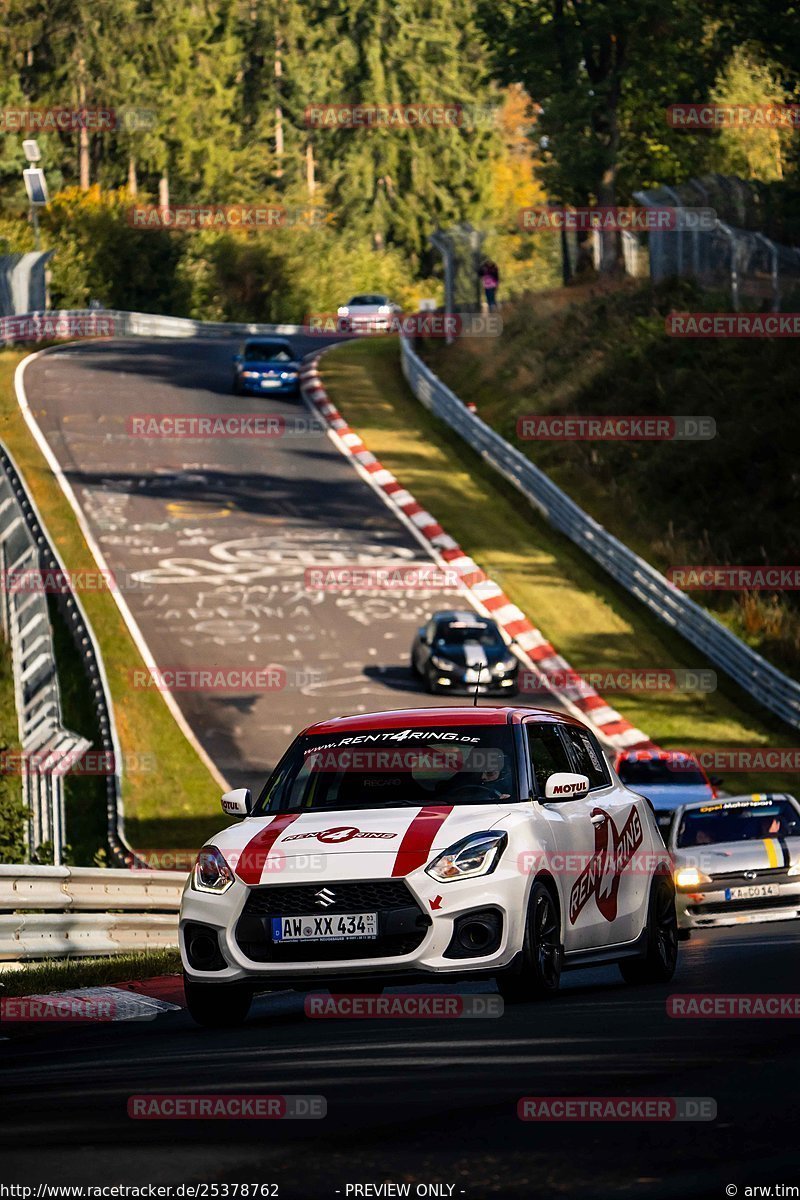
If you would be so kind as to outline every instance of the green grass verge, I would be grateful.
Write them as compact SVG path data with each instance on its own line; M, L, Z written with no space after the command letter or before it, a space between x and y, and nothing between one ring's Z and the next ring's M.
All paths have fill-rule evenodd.
M331 398L366 444L543 632L573 667L582 671L650 667L688 668L707 667L700 654L648 613L566 538L553 531L519 493L414 399L400 371L398 347L392 338L351 343L323 356L321 371ZM739 689L721 679L714 693L648 692L609 693L607 699L631 721L664 746L676 748L776 746L797 744L790 732L769 721ZM783 774L727 775L725 785L733 792L792 787L797 781Z
M793 338L685 339L666 336L664 322L669 311L729 311L729 298L702 293L687 281L673 281L657 286L629 281L600 288L596 285L532 295L503 310L503 337L467 339L453 348L429 341L424 354L434 371L466 402L475 402L481 418L524 453L587 512L659 570L694 564L790 565L800 563L800 422L796 420L797 354ZM529 415L708 415L716 420L717 436L703 442L535 442L517 439L517 419ZM800 599L797 592L696 592L691 595L784 672L800 677Z
M190 848L198 846L219 827L217 784L175 723L158 690L131 690L128 680L130 668L143 665L110 590L86 591L81 598L104 657L124 762L142 763L144 754L151 755L154 770L129 770L122 777L127 839L137 848ZM72 511L20 413L13 385L14 370L24 354L8 350L0 352L0 436L14 457L69 572L93 571L97 567ZM67 828L67 841L73 832Z
M20 775L0 773L0 863L13 863L22 861L25 855L25 831L27 811L23 803ZM7 754L15 761L19 750L18 727L11 651L9 645L0 638L0 753Z
M180 954L177 949L164 949L138 953L128 953L106 957L70 959L31 963L0 972L0 982L3 986L2 996L6 997L42 994L83 987L99 987L182 972Z

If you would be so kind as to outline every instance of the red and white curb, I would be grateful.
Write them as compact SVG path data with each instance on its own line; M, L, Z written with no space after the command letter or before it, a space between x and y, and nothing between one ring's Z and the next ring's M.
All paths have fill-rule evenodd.
M642 750L656 748L652 741L611 706L568 665L542 633L441 526L436 520L371 452L331 401L321 382L318 356L304 364L301 370L301 383L304 395L326 423L339 449L354 462L359 472L411 529L439 565L455 571L464 590L469 592L477 608L491 616L522 652L519 656L542 680L546 689L570 711L595 729L605 743L617 750ZM565 675L576 682L563 686Z
M181 976L165 976L113 986L90 987L66 990L61 992L13 997L0 997L0 1033L9 1034L19 1027L48 1026L99 1024L151 1020L167 1012L178 1011L185 1006Z

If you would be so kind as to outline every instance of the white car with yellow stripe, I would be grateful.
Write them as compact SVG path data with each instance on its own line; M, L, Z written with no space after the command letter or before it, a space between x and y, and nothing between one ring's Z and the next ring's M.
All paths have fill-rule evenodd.
M677 811L668 840L674 862L679 926L685 930L700 927L793 919L800 916L800 804L789 794L755 794L686 805Z

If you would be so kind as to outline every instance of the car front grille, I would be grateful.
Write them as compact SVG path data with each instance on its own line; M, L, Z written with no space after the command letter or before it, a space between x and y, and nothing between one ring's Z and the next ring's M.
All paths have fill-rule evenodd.
M800 910L800 896L783 894L771 897L746 898L728 901L711 901L703 904L687 906L687 913L699 917L706 915L755 911L785 908L792 908Z
M236 928L236 939L243 953L253 961L265 963L312 963L365 958L397 957L411 953L421 945L432 919L424 913L403 880L374 881L316 882L312 884L263 886L251 889ZM271 921L272 916L296 916L316 913L325 916L376 911L378 915L378 938L362 941L283 943L272 942ZM318 893L323 889L334 895L331 903L321 905Z

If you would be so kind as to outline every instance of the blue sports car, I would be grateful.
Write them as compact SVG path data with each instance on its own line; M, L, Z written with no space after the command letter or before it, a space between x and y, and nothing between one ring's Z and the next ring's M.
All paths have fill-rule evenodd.
M300 365L290 342L285 339L260 337L248 339L234 359L233 393L237 395L249 393L299 396L299 373Z

